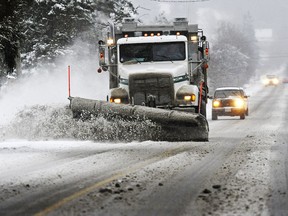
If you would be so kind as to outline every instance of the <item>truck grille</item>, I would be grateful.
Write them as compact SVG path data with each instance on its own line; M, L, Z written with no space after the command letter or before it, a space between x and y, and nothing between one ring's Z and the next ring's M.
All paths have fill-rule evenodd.
M147 104L148 100L148 96L151 95L155 97L156 99L156 106L162 106L171 105L173 104L174 92L174 85L172 76L169 74L159 74L151 73L149 74L134 74L129 76L129 89L130 99L135 102L133 103L136 105L143 105L143 103Z

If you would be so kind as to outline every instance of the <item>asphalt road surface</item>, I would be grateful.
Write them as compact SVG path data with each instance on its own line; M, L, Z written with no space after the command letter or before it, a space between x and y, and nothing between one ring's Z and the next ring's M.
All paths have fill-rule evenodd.
M13 142L0 142L0 156L3 167L0 172L0 215L146 215L255 215L288 215L288 196L287 192L288 180L288 114L288 84L275 87L263 87L249 98L249 114L244 121L237 117L221 117L216 121L209 120L210 129L209 142L154 142L108 143L74 142L72 147L64 147L67 142L59 141L43 141L33 142L26 141L13 147ZM11 163L13 157L18 161Z

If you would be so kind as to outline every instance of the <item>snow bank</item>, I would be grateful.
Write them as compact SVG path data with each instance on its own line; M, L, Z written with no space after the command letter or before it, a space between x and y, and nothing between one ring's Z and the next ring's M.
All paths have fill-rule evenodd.
M108 82L109 77L108 73L97 73L98 65L98 61L95 55L91 55L89 48L85 43L79 42L72 47L74 55L59 58L55 64L56 65L43 65L32 70L23 71L23 76L12 82L10 84L5 90L0 92L0 126L2 125L9 124L16 114L18 112L28 107L36 105L48 105L52 106L61 104L61 106L69 104L68 95L68 80L67 75L68 65L71 65L71 90L72 96L77 96L95 99L106 99L109 87Z

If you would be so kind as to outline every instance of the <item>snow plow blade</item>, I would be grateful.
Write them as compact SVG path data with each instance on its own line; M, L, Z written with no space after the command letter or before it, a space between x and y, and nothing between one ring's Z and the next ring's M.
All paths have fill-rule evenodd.
M180 111L173 110L169 110L136 105L119 104L111 103L104 101L87 99L76 97L70 97L70 107L72 111L74 117L79 116L80 114L85 112L96 116L101 115L111 118L118 116L122 118L133 119L147 119L151 121L162 128L158 137L157 135L157 140L168 141L208 141L208 136L209 128L208 123L205 117L200 114L184 112Z

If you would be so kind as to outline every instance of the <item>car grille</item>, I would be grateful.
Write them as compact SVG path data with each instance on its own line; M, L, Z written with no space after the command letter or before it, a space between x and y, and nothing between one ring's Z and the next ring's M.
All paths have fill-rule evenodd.
M234 107L235 105L234 100L232 99L223 99L222 101L221 99L221 103L220 106L223 107Z
M129 91L130 99L133 101L135 105L143 105L143 101L146 105L148 101L148 96L151 95L155 97L156 99L156 106L164 106L171 105L173 104L174 92L174 85L172 76L169 74L160 74L151 73L147 74L134 74L129 76Z

